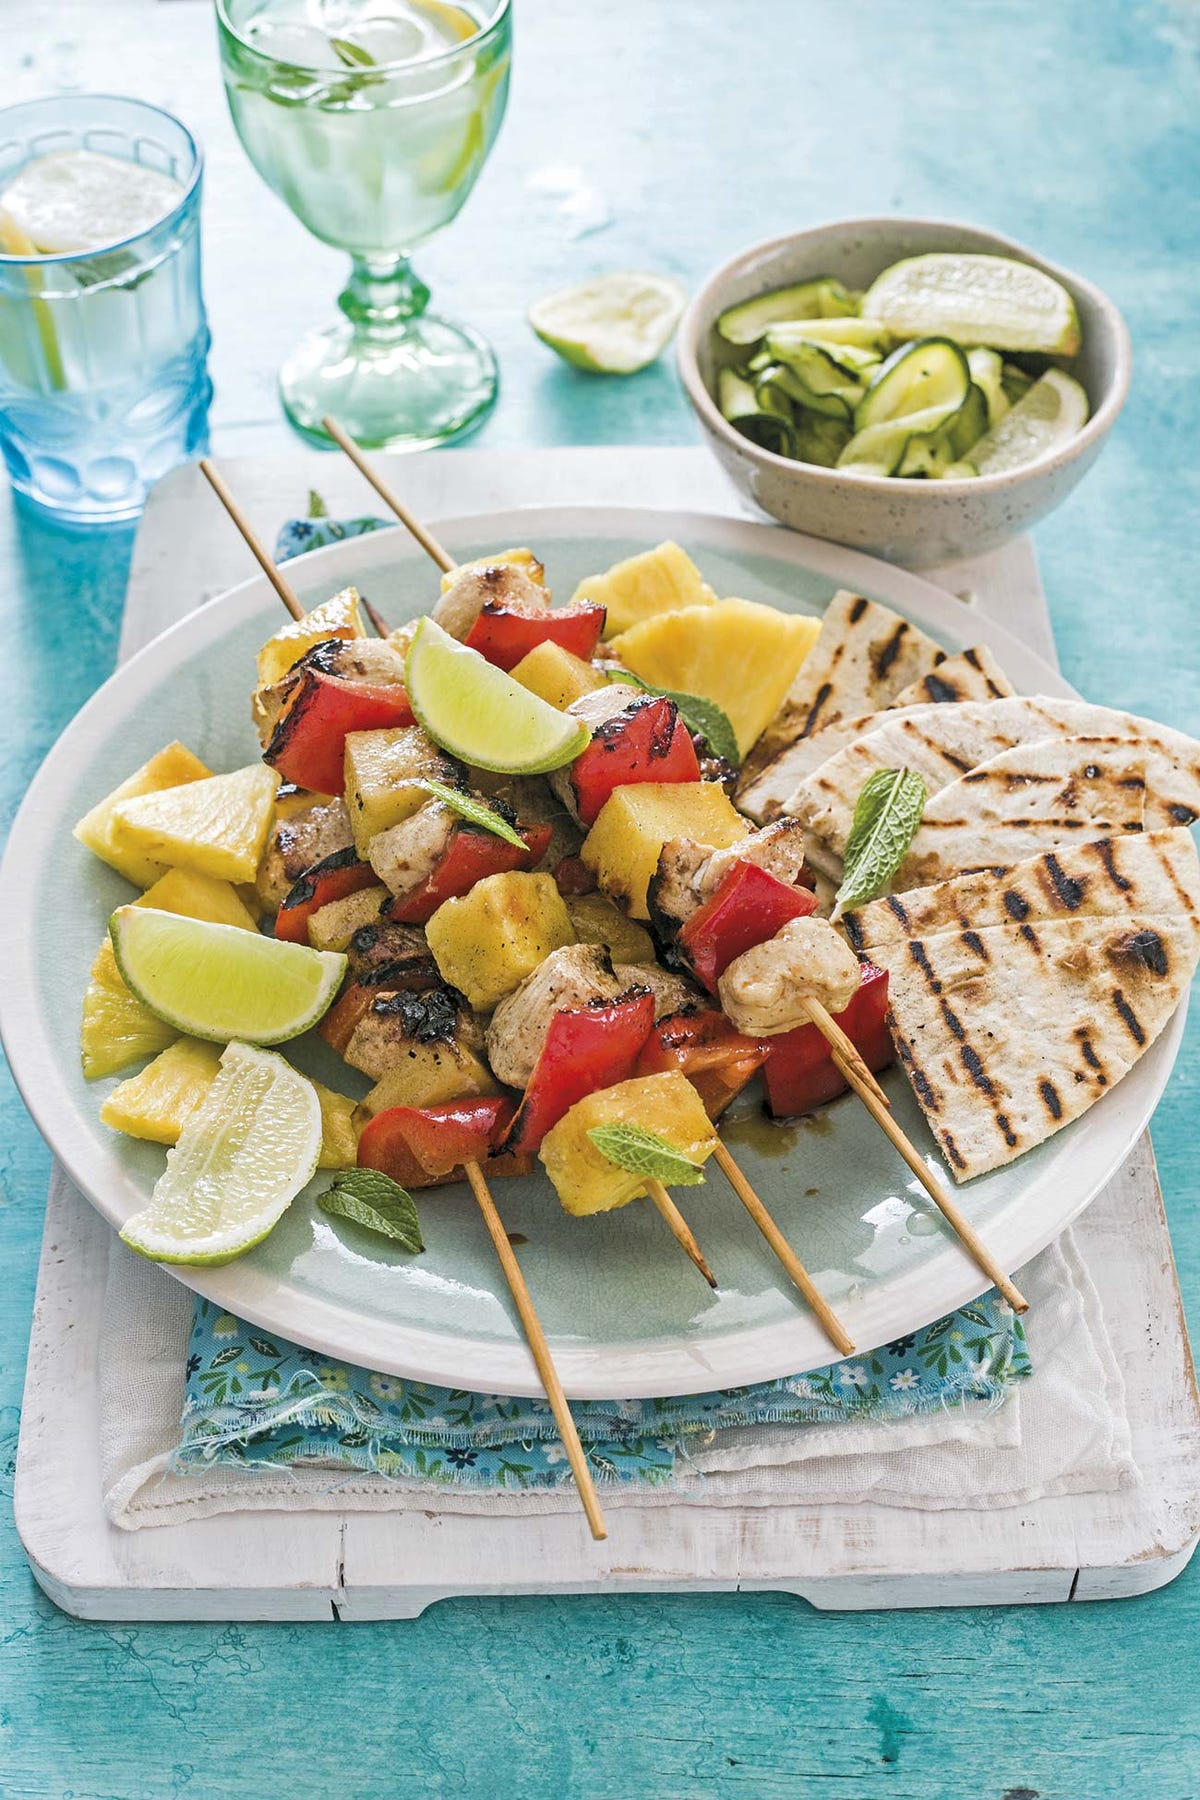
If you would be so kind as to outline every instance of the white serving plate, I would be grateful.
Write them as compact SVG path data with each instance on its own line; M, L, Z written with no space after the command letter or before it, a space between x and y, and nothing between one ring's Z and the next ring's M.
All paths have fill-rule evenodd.
M165 741L179 735L214 768L237 767L257 752L247 710L255 648L279 623L278 599L259 576L196 611L125 664L80 713L48 755L16 819L0 876L12 958L0 995L0 1028L17 1083L41 1131L74 1181L115 1227L146 1203L164 1152L107 1132L96 1116L110 1082L85 1083L78 1069L77 1018L88 969L111 909L130 896L127 884L88 855L69 835L76 818ZM641 1397L726 1388L828 1364L832 1349L716 1171L680 1199L722 1287L711 1295L648 1206L580 1222L564 1215L544 1177L495 1184L505 1227L529 1240L519 1251L568 1394L578 1398ZM262 1246L226 1269L172 1272L230 1312L336 1358L450 1387L497 1393L536 1393L540 1388L480 1219L466 1188L443 1188L420 1199L426 1253L411 1259L319 1213L306 1193ZM726 1133L739 1159L862 1350L893 1340L978 1295L986 1283L853 1096L796 1127L763 1130L746 1095ZM752 523L626 509L558 507L446 521L437 534L462 558L517 540L536 546L560 595L582 576L671 534L686 545L716 589L798 611L820 611L837 586L850 586L897 608L951 649L986 641L1020 692L1071 695L1059 674L1009 634L921 579L841 548ZM1014 1271L1077 1216L1120 1165L1148 1121L1174 1064L1184 1008L1131 1074L1088 1114L1012 1166L956 1192L1005 1270ZM399 529L340 543L292 565L289 576L308 605L352 580L396 623L427 608L437 588L428 562ZM885 1080L901 1121L934 1168L948 1179L905 1081L894 1070ZM294 1046L297 1062L350 1091L356 1079L314 1039Z

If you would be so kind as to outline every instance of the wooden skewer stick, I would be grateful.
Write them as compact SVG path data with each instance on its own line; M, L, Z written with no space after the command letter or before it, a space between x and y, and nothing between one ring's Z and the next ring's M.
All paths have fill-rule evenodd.
M410 533L444 572L451 572L458 565L440 543L409 510L375 472L354 443L335 419L326 414L322 420L323 427L354 464L359 471Z
M849 1356L855 1349L854 1343L824 1298L724 1143L720 1141L714 1154L717 1164L767 1242L798 1289L802 1293L829 1339L843 1356Z
M844 1072L847 1065L855 1069L860 1084L872 1092L879 1103L890 1111L891 1101L862 1058L856 1046L821 1002L809 996L804 1003L812 1022L821 1033L835 1053L835 1059Z
M271 559L221 475L209 458L202 458L199 462L200 471L211 486L292 618L298 621L304 617L305 610L295 593Z
M594 1540L606 1539L607 1529L584 1451L534 1304L490 1191L478 1164L471 1161L463 1165L500 1263L559 1430Z
M648 1178L645 1183L648 1196L667 1225L676 1241L700 1272L710 1287L715 1290L718 1284L689 1227L664 1185L660 1181Z
M380 638L385 639L389 637L391 628L376 607L366 598L362 596L361 601L362 608L375 631Z
M593 1537L599 1541L607 1537L607 1529L579 1437L537 1313L482 1171L476 1163L467 1163L464 1168L491 1238L523 1326L524 1332L561 1434ZM262 547L224 481L208 459L201 460L200 467L285 605L295 618L304 617L303 608Z
M843 1073L877 1123L923 1186L971 1256L1016 1312L1023 1313L1028 1310L1028 1303L1015 1285L992 1256L974 1229L940 1182L930 1171L911 1142L887 1109L881 1106L870 1091L860 1084L856 1070L847 1063L839 1062Z

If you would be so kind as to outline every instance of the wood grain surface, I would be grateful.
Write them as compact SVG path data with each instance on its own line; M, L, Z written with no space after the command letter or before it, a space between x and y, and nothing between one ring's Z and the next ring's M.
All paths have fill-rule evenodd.
M502 397L481 445L690 442L694 434L668 362L630 381L597 381L562 368L527 334L523 308L546 288L606 268L652 266L693 286L717 260L758 237L843 214L907 210L994 224L1098 280L1126 310L1136 346L1135 395L1097 470L1036 539L1066 675L1091 697L1200 730L1195 564L1200 338L1195 252L1200 217L1200 13L1190 0L839 0L691 0L518 0L515 85L507 125L477 192L455 226L417 259L436 299L489 333L502 359ZM7 1516L0 1518L0 1793L8 1800L258 1800L261 1795L509 1794L534 1800L731 1796L914 1800L1186 1800L1200 1792L1200 1572L1138 1602L996 1612L818 1616L787 1596L450 1601L411 1625L122 1627L73 1623L36 1593ZM199 129L207 147L206 280L214 333L215 447L222 456L280 446L273 370L283 347L329 314L341 264L307 237L250 173L223 114L208 0L8 0L3 10L4 99L69 87L131 92L173 108ZM14 515L0 502L0 607L7 649L0 723L5 817L57 732L112 665L132 533L76 538ZM0 1098L0 1428L13 1446L49 1157L8 1085ZM1200 1282L1195 1145L1200 1018L1154 1127L1161 1172L1193 1324ZM608 200L608 228L575 241L557 204L530 181L566 162Z

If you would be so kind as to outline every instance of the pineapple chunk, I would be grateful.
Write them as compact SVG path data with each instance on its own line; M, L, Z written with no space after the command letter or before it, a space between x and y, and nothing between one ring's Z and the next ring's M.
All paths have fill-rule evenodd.
M441 592L446 592L466 570L493 567L499 565L512 565L520 569L527 578L539 586L545 587L545 573L543 565L529 548L513 548L456 565L441 575Z
M700 1165L710 1156L719 1142L697 1091L682 1073L673 1071L629 1080L592 1094L577 1102L545 1137L539 1155L566 1211L575 1217L619 1208L647 1193L644 1179L611 1163L593 1144L587 1133L599 1125L632 1123L661 1137L691 1161Z
M328 903L311 914L307 922L308 942L313 949L345 953L355 933L362 927L378 922L381 905L390 897L389 890L383 885L367 887L343 898Z
M259 689L270 687L282 680L298 660L317 644L334 638L351 639L364 637L357 590L351 585L297 620L291 620L269 639L258 653L257 676Z
M466 896L445 901L426 923L427 942L443 980L462 991L472 1008L488 1012L529 975L555 950L576 941L574 931L564 902L551 875L515 872L490 876L478 881Z
M356 1105L352 1099L328 1088L319 1082L313 1080L312 1085L316 1091L320 1106L322 1131L322 1141L317 1168L336 1169L353 1167L356 1163L359 1128L356 1122Z
M607 607L607 616L604 635L608 640L648 617L697 606L714 604L717 597L688 555L675 543L667 540L653 549L626 559L600 575L585 578L577 587L572 601L590 600Z
M177 1036L176 1029L159 1019L130 992L119 972L110 940L104 939L94 961L84 999L80 1038L82 1071L87 1079L95 1079L118 1072L133 1062L155 1055L167 1047Z
M113 841L119 851L130 850L159 862L237 883L253 881L273 815L275 793L279 780L276 771L259 762L233 772L190 783L185 787L122 801L112 812Z
M184 1037L171 1044L137 1075L121 1083L103 1103L99 1116L103 1123L126 1135L170 1146L175 1144L188 1117L205 1097L219 1069L222 1046Z
M427 790L419 784L430 777L455 786L460 774L459 766L445 756L418 725L350 733L345 740L346 800L358 855L366 861L373 837L408 818L430 799Z
M114 842L112 824L113 810L124 801L176 787L208 777L212 772L181 743L177 741L165 747L89 811L74 828L73 835L102 860L139 887L149 887L163 871L162 866L134 849L119 849Z
M592 893L568 898L566 905L579 943L600 944L607 948L614 963L631 964L656 962L656 951L652 938L645 928L626 916L616 904L604 894Z
M565 710L572 702L607 685L606 679L592 665L547 639L529 652L512 670L513 679L558 710Z
M731 598L711 607L689 607L643 621L625 632L613 646L623 665L650 684L711 699L721 706L732 723L743 758L778 711L798 671L819 636L821 622L817 617L783 613L773 607Z
M648 920L647 891L665 841L682 836L717 849L728 848L749 834L751 826L736 810L719 784L718 783L633 784L617 788L602 808L582 846L580 855L605 892L626 902L633 919Z
M191 870L176 868L167 870L135 904L209 922L256 930L257 922L233 886L228 882Z
M363 1125L380 1112L395 1106L426 1107L461 1098L496 1094L501 1091L486 1063L468 1047L452 1040L412 1044L401 1063L387 1072L360 1102L357 1117Z

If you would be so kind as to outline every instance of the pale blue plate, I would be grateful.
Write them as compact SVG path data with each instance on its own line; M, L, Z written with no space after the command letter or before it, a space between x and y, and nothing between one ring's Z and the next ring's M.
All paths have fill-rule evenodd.
M0 999L0 1028L18 1084L47 1141L82 1190L115 1226L142 1207L163 1165L163 1150L116 1136L98 1123L98 1106L114 1082L86 1083L79 1072L77 1034L81 994L110 910L130 897L128 886L75 843L69 828L84 811L166 741L179 736L215 769L239 766L258 753L248 711L256 647L278 625L279 603L261 576L206 605L133 658L96 695L50 752L15 822L0 881L10 959ZM644 1397L725 1388L826 1364L832 1348L716 1170L704 1187L680 1193L681 1205L722 1285L711 1294L648 1205L582 1221L565 1216L543 1177L495 1184L506 1228L526 1239L519 1253L569 1395ZM465 1188L433 1190L419 1201L427 1252L412 1258L320 1213L305 1194L266 1242L234 1266L179 1277L234 1313L336 1357L435 1383L507 1394L540 1390L479 1214ZM794 1129L763 1126L756 1093L746 1094L726 1134L738 1158L861 1350L893 1339L975 1297L987 1285L857 1100L846 1098ZM443 523L438 533L460 558L516 541L536 547L560 596L583 576L671 535L689 549L717 591L818 613L839 585L893 604L952 649L984 639L1021 692L1071 693L1058 674L1014 639L929 583L854 553L770 527L696 515L558 508ZM1119 1166L1147 1122L1171 1069L1182 1028L1182 1011L1132 1073L1085 1117L1009 1168L975 1180L957 1196L1006 1272L1017 1268L1075 1217ZM427 609L437 590L431 566L399 528L336 545L291 565L287 573L309 605L353 580L394 623ZM935 1170L942 1167L905 1081L894 1070L885 1081L899 1118ZM347 1090L357 1079L312 1039L293 1046L296 1062Z

